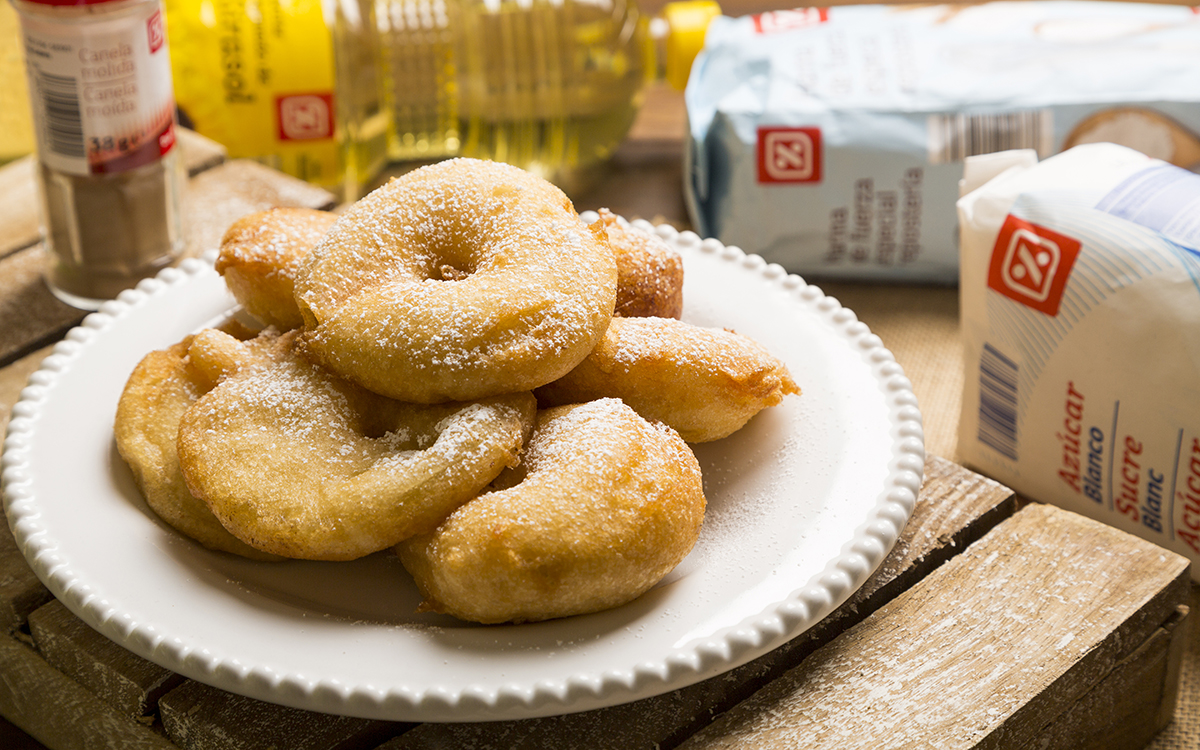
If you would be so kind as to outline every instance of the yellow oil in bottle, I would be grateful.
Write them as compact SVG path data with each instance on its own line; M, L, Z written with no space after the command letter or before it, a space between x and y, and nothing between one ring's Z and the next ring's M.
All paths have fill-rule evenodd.
M383 103L378 62L381 56L379 36L364 31L376 27L374 0L341 0L333 4L323 3L331 37L334 62L334 83L337 127L335 133L341 169L339 196L348 202L359 198L383 169L387 160L387 142L391 119Z
M345 202L358 198L385 165L389 115L381 104L378 65L380 49L375 27L375 0L274 0L265 3L258 0L165 0L177 103L186 125L226 146L231 158L249 158L329 189Z
M653 49L649 41L646 20L630 0L378 0L376 11L380 35L385 103L393 115L388 154L393 162L467 156L503 161L561 181L608 158L626 134L639 108L646 83L653 75Z

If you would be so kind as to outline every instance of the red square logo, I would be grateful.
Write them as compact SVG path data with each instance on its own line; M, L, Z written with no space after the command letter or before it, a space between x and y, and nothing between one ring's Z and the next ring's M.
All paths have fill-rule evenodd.
M276 100L278 137L280 141L325 139L333 136L333 97L331 93L321 92L278 96Z
M1009 214L1002 226L992 253L988 278L988 287L1020 303L1051 316L1057 315L1063 291L1081 247L1079 241Z
M770 11L752 17L756 31L760 34L770 34L784 32L818 24L828 21L829 9L825 7L817 8L811 7Z
M758 181L762 183L819 183L822 176L822 145L820 129L815 127L764 127L757 131L757 143Z
M149 50L151 54L155 53L165 44L166 40L165 28L161 11L156 11L147 21L147 31Z
M174 129L174 123L173 120L167 123L165 128L158 137L159 155L164 155L172 149L176 142L176 137Z

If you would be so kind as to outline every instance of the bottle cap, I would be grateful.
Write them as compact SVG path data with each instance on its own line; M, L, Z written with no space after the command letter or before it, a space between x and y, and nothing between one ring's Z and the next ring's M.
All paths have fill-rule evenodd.
M718 3L713 0L682 0L669 3L664 7L663 16L669 25L666 48L666 79L676 90L683 90L686 85L693 61L703 48L707 28L710 21L722 13Z

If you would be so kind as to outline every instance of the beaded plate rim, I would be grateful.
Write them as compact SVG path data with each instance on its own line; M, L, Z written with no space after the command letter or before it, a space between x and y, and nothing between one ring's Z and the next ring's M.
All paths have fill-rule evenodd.
M477 684L437 685L418 689L405 685L354 685L332 676L298 674L211 651L182 634L161 632L151 623L135 619L110 603L104 586L63 558L42 520L29 465L36 442L38 418L60 377L88 350L148 302L213 271L214 253L187 260L107 302L68 333L30 378L12 412L0 465L5 510L20 550L46 587L87 623L122 646L173 671L222 689L285 705L338 714L407 721L449 721L530 718L593 709L657 695L720 674L776 648L815 624L849 598L882 563L913 513L923 478L925 455L921 414L910 381L883 342L850 310L794 274L722 242L639 220L631 224L654 233L686 256L694 252L730 264L791 296L804 310L816 316L858 352L882 391L890 414L892 459L873 505L835 557L822 570L780 602L735 625L651 659L617 668L604 668L537 681L488 687ZM583 219L595 218L595 212L584 212Z

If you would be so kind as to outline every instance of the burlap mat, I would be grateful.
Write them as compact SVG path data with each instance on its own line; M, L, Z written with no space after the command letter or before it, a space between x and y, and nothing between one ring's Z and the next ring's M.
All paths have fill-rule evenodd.
M963 352L959 329L958 289L938 287L895 287L817 282L821 289L850 309L880 337L902 366L911 381L922 411L927 452L956 461L957 431L963 381ZM1197 750L1200 746L1200 627L1196 626L1199 617L1192 615L1185 621L1187 644L1182 666L1175 720L1146 747L1150 750ZM1200 611L1200 585L1192 584L1188 606L1193 614Z

